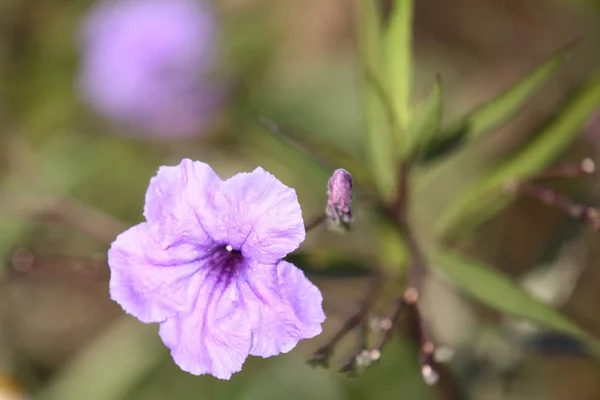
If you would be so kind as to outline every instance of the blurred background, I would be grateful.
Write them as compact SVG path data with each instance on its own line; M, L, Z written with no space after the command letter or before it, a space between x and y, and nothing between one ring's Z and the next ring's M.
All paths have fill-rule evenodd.
M462 393L458 398L430 389L421 378L417 352L408 335L399 334L384 351L381 362L353 379L337 373L338 366L355 350L352 336L340 343L330 369L311 368L305 362L359 306L372 268L395 268L371 263L381 248L371 234L378 221L357 201L355 230L345 236L319 229L311 233L299 251L298 264L323 291L327 318L322 336L302 343L290 354L268 359L250 357L241 372L224 382L209 376L195 377L177 369L157 336L157 327L140 324L109 299L105 254L115 235L141 220L145 189L160 165L175 165L184 157L206 161L223 177L262 166L297 191L306 220L323 212L328 172L266 131L258 121L263 116L296 132L362 155L364 133L357 82L355 8L353 0L196 0L138 0L88 1L1 0L0 5L0 399L283 399L499 399L600 400L600 364L582 353L575 342L507 318L471 301L434 273L426 279L426 318L436 342L453 351L449 366ZM417 205L424 224L430 221L460 188L475 180L484 168L522 145L578 83L600 65L600 3L594 0L417 0L415 6L414 35L416 103L425 98L438 72L444 81L445 116L451 119L490 99L565 44L579 37L579 47L566 65L513 120L486 140L466 148L425 190ZM461 249L513 277L536 296L558 308L594 335L600 335L600 268L600 236L557 210L530 199L519 199L461 245ZM598 158L600 151L600 116L591 119L573 146L563 149L562 162ZM600 204L600 184L596 175L556 186L576 200L589 205ZM383 293L383 313L386 301L399 293Z

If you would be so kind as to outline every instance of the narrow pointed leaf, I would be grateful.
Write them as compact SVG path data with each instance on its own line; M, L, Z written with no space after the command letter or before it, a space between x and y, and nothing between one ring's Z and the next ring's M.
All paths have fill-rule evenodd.
M368 172L364 167L361 161L352 155L329 143L307 135L302 135L294 133L292 129L284 128L277 124L269 120L262 118L260 121L267 130L289 146L303 153L314 162L329 173L338 168L343 168L349 171L357 185L368 192L372 192L375 190Z
M479 107L453 124L441 135L434 141L422 161L429 162L448 155L469 141L481 137L497 128L509 120L538 89L543 84L548 81L571 54L574 48L575 41L557 52L540 65L534 69L518 82L490 101Z
M407 142L403 149L406 155L410 155L415 151L427 148L438 132L441 123L442 113L442 93L441 78L437 76L435 84L427 99L417 112L411 125L410 133L407 137Z
M407 128L410 120L410 108L412 88L412 30L413 8L413 0L395 0L391 13L385 37L385 53L387 80L391 95L392 101L402 127Z
M368 77L373 76L376 82L381 82L383 53L382 46L382 20L377 1L369 0L357 0L358 37L358 53L361 72L360 76L362 81L360 87L366 127L366 145L370 172L372 173L377 189L382 197L389 200L393 196L396 177L396 173L393 141L391 129L389 122L389 114L386 110L381 94Z
M541 132L524 148L502 165L484 176L481 180L460 195L443 213L437 225L438 234L447 238L466 233L462 226L467 223L472 228L476 227L466 222L475 218L480 222L484 222L486 218L481 218L482 213L489 217L494 215L485 212L491 202L497 203L499 196L510 200L510 196L505 189L515 182L522 181L532 176L551 163L577 136L581 127L589 117L600 105L600 71L585 84L580 87L568 101L555 114L551 121L544 126ZM503 208L499 205L495 211L499 211ZM503 205L509 202L505 201Z
M593 350L597 355L600 348L600 342L590 337L583 329L556 310L527 293L519 286L502 273L476 261L442 249L433 252L432 261L433 266L441 271L461 290L482 303L494 309L512 316L523 318L547 328L573 335L592 345Z

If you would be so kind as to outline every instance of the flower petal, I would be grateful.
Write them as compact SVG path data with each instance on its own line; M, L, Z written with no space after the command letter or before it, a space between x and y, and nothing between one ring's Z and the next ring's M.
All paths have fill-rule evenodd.
M183 242L194 243L198 246L206 248L213 246L215 240L222 239L226 233L221 221L218 202L222 199L221 188L223 182L208 164L184 158L178 166L164 166L160 168L156 176L151 179L146 195L144 214L153 233L164 247Z
M160 248L152 236L146 223L141 223L129 229L118 236L111 246L108 253L108 263L111 270L110 287L111 298L122 306L125 311L146 323L162 321L166 318L174 315L178 312L189 310L197 295L197 289L202 281L195 277L196 272L202 267L201 263L195 260L202 256L196 248L187 244L182 244L172 247L167 250Z
M229 284L218 280L216 276L206 275L194 309L187 313L170 318L161 323L159 333L165 345L171 349L171 354L176 364L183 370L195 375L210 374L221 379L229 379L232 374L241 370L243 364L248 355L251 343L251 332L248 318L243 307L235 284Z
M236 249L241 250L245 258L252 259L260 263L271 264L275 262L297 248L305 240L305 232L301 209L294 189L287 187L272 175L259 167L250 173L240 173L225 181L223 185L223 192L228 202L227 217L228 235L229 243Z
M277 265L263 265L254 263L250 265L243 271L238 284L244 300L244 305L249 318L253 334L250 354L265 357L269 357L281 353L285 353L293 349L300 340L314 337L322 332L321 325L326 318L322 308L322 296L318 288L307 279L302 271L292 264L281 260Z

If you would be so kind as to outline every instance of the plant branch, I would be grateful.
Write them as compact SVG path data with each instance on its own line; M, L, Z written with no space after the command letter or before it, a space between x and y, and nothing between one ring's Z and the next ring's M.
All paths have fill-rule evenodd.
M595 162L590 158L586 158L579 162L573 163L561 164L550 168L533 177L532 180L539 180L562 179L576 178L587 175L590 175L594 173L596 169Z
M423 253L411 228L408 215L410 195L409 191L410 189L409 175L410 167L407 163L401 167L397 196L396 200L391 211L400 234L407 248L410 257L409 278L409 283L404 295L404 300L409 304L415 303L418 299L420 293L423 276L426 268L426 261Z
M376 299L383 281L379 274L374 278L373 278L368 286L364 297L357 312L348 319L344 324L325 345L321 346L314 354L312 358L309 360L309 364L327 366L335 346L348 334L360 325L365 319ZM361 337L360 346L363 347L366 336L365 332L361 332L364 337Z
M396 303L394 310L388 319L389 322L387 326L376 345L374 347L377 351L382 352L384 348L390 340L400 319L401 314L407 304L403 298L399 298Z
M31 211L34 218L46 221L50 221L70 227L98 240L109 243L113 241L118 234L126 230L127 226L121 221L102 211L70 198L65 197L57 199L49 199L39 202L36 210L35 206Z
M401 168L397 197L392 212L399 232L407 248L410 257L408 285L399 302L398 314L404 305L410 306L412 319L415 329L415 339L419 347L419 360L421 367L421 372L424 380L428 385L432 385L440 381L439 390L444 392L444 397L453 399L460 398L460 391L451 373L444 366L437 364L434 358L435 346L430 336L428 328L418 306L418 302L421 292L423 279L427 266L426 258L411 227L408 216L410 193L410 184L409 180L410 162L406 162ZM385 345L391 334L391 329L381 338L380 347Z
M305 230L307 233L312 230L316 228L322 224L327 220L327 216L325 214L321 214L314 218L306 224L305 225Z
M591 226L596 231L600 231L600 211L596 208L584 205L574 203L569 199L547 188L529 183L518 185L517 191L522 194L535 199L545 204L556 208L560 210L570 217L584 222Z
M435 384L436 399L455 400L460 400L465 398L461 388L449 367L439 362L435 358L435 348L429 337L423 318L415 304L410 307L409 320L409 333L415 342L419 344L419 348L421 371L424 381L429 385Z

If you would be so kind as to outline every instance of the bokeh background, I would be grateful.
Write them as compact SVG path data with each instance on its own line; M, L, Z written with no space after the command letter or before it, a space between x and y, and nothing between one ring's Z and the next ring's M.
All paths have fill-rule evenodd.
M266 130L258 121L263 116L295 132L334 144L354 154L362 154L364 132L357 81L355 8L352 0L246 0L196 1L200 12L159 10L119 10L119 0L110 1L115 13L97 11L110 2L19 0L0 1L0 399L108 400L113 399L421 399L458 398L431 390L421 379L415 347L402 331L384 351L381 362L353 379L337 373L337 368L354 349L353 336L340 345L330 369L311 368L304 362L355 310L365 292L369 271L379 267L393 272L394 265L374 265L375 253L395 244L378 243L371 230L379 222L357 202L355 230L345 236L321 229L312 232L300 250L299 264L323 291L327 318L322 336L302 343L292 353L269 359L251 358L230 381L192 376L177 369L157 336L157 326L146 326L127 316L109 298L105 252L118 232L141 221L145 188L160 165L175 165L184 157L206 161L224 178L260 165L297 190L306 220L321 213L325 205L328 172ZM551 0L416 0L414 28L416 103L426 95L437 72L443 77L446 117L458 116L495 95L563 45L579 37L579 46L573 57L516 117L486 140L468 147L428 187L418 205L420 222L427 224L460 188L475 180L484 168L519 147L582 78L600 66L600 5L597 1ZM600 365L567 339L505 317L466 298L442 277L431 273L426 282L426 316L436 342L453 351L450 366L465 399L487 399L600 400ZM600 235L535 200L520 199L461 244L461 249L513 277L532 293L561 310L593 334L600 335ZM564 149L563 161L598 158L600 151L600 118L592 117L573 146ZM556 186L580 202L593 205L600 203L600 184L596 175ZM397 293L382 293L381 313Z

